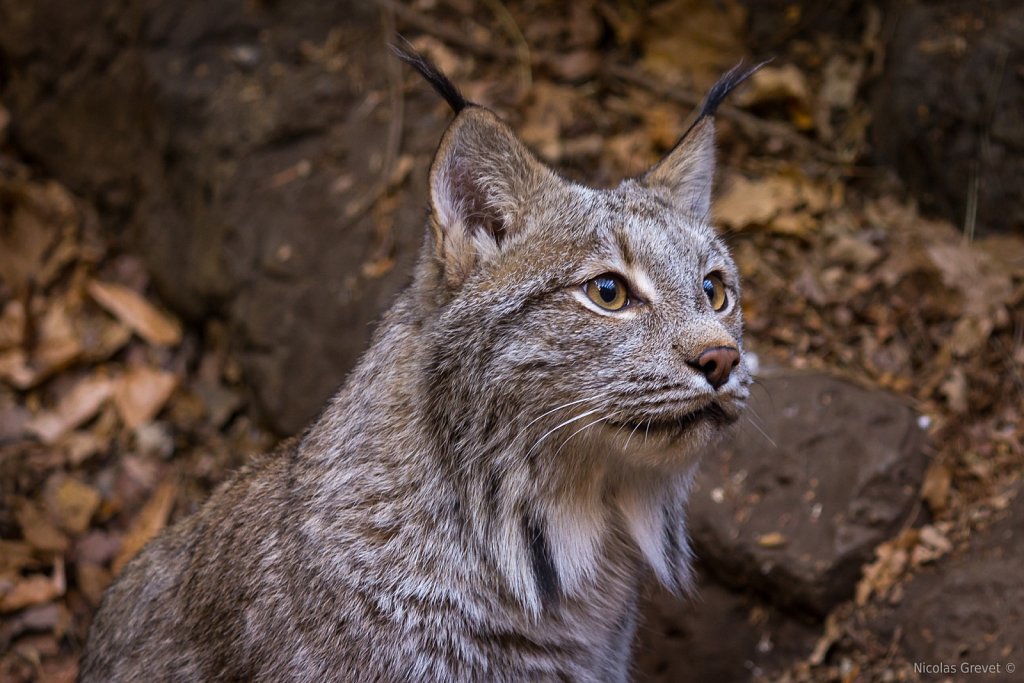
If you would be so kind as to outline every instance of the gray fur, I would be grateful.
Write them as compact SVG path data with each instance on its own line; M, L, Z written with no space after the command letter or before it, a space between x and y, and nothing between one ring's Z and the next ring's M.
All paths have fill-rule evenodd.
M209 680L302 681L622 681L628 678L638 596L649 575L676 592L690 585L690 555L684 529L684 502L697 457L740 412L750 379L744 360L717 392L688 362L716 345L742 349L738 277L726 247L705 221L713 169L713 124L708 117L651 173L602 192L563 180L535 159L499 119L479 106L466 106L447 130L431 171L431 220L413 283L388 312L363 360L306 434L235 473L200 510L163 533L130 564L109 591L93 624L81 670L81 681ZM584 295L584 282L609 271L622 275L645 302L617 313L603 312ZM718 272L728 287L730 303L722 313L712 311L701 284L706 273ZM690 426L682 417L710 405L718 406Z

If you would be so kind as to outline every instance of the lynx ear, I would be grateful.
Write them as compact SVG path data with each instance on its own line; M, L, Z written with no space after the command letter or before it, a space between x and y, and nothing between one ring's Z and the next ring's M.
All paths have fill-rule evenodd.
M557 183L556 177L516 137L506 124L490 111L478 106L468 106L459 113L444 135L430 170L431 222L437 255L444 267L446 280L452 285L460 284L479 260L497 253L505 239L523 230L525 226L523 209L546 183Z
M704 220L709 214L715 165L715 139L714 116L717 108L729 93L768 62L763 62L747 69L738 65L722 76L712 87L706 97L696 120L669 153L642 177L642 182L649 187L663 190L673 204L700 220Z
M669 153L642 177L644 184L653 189L661 189L672 204L700 221L709 216L715 166L714 125L713 118L709 116L699 119Z

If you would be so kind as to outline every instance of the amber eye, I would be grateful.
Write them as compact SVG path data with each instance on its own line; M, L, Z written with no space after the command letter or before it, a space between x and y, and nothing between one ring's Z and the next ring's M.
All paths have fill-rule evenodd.
M629 302L628 292L624 283L614 275L606 274L593 279L587 282L584 287L587 295L593 302L605 310L618 311L625 307Z
M724 284L721 279L717 274L712 273L707 275L703 281L703 289L714 311L720 312L726 308L728 301L726 290Z

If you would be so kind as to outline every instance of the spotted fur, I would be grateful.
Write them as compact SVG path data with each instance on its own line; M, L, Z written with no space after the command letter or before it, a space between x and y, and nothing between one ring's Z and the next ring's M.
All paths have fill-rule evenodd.
M727 345L742 351L739 277L725 245L707 222L713 166L713 117L704 115L671 153L646 175L599 191L560 178L526 149L507 126L483 106L463 105L443 137L431 170L431 214L414 281L385 316L366 355L317 421L300 437L239 471L195 514L181 521L152 542L109 589L92 627L81 670L81 681L195 680L320 681L627 681L638 596L650 576L676 592L690 585L690 553L685 534L684 504L696 459L741 411L750 379L744 358L716 392L692 363L706 349ZM610 271L629 284L634 304L614 313L589 300L583 284ZM712 311L701 282L712 271L726 284L730 304L721 312Z

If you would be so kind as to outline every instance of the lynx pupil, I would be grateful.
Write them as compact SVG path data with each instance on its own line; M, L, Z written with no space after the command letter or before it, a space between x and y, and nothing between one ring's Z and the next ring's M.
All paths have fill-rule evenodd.
M616 282L609 278L600 278L597 283L601 299L607 304L612 304L618 296L618 286Z

